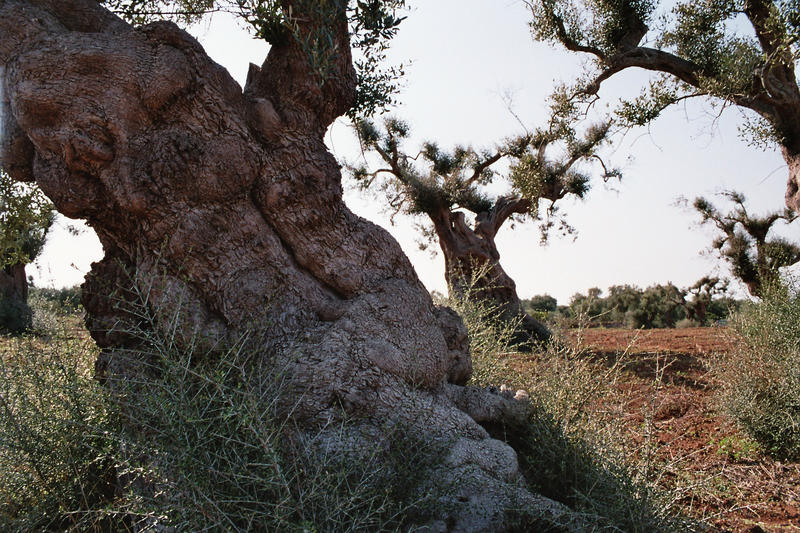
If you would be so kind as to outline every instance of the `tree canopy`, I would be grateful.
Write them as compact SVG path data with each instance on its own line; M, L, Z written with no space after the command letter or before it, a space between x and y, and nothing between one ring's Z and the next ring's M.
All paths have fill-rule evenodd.
M348 112L349 117L370 116L394 104L403 72L403 65L386 65L386 53L404 18L401 13L405 7L405 0L303 0L290 4L277 0L100 0L102 4L129 22L138 25L165 19L184 25L188 25L216 12L231 13L238 17L253 36L274 45L289 39L297 39L307 56L308 64L321 84L335 72L334 64L336 55L350 52L341 49L335 44L333 23L337 20L336 12L346 11L357 78L356 102ZM301 11L316 19L313 32L301 31L297 22L291 15L293 4L295 11Z
M577 293L572 296L568 307L559 307L556 316L566 317L572 321L578 319L578 325L625 326L631 328L669 328L685 325L704 326L713 320L726 318L730 310L738 305L737 301L727 297L728 281L717 277L705 276L688 288L680 288L671 283L655 285L642 289L633 285L616 285L608 288L608 293L605 297L601 288L590 288L586 294Z
M4 172L0 171L0 261L3 268L16 264L26 264L32 261L40 252L45 242L47 233L54 220L55 212L52 204L36 185L15 182Z
M665 5L651 0L525 0L533 15L531 28L535 38L560 44L571 51L589 54L595 59L584 75L574 86L573 96L590 101L596 99L601 83L627 68L640 68L655 72L656 76L636 99L622 103L616 112L625 124L642 125L654 119L668 106L691 97L709 97L725 106L732 105L755 112L746 116L750 138L757 143L773 143L780 147L790 170L786 196L787 206L800 209L800 90L797 83L795 64L799 53L800 13L796 0L712 0L701 2L684 1L676 3L667 11Z
M408 124L396 118L385 118L381 127L368 120L359 121L356 127L363 150L378 154L384 165L374 170L364 165L351 165L350 172L362 189L376 189L386 196L387 204L393 213L424 214L434 220L441 211L462 211L476 217L476 226L492 226L486 229L493 239L500 227L511 217L539 220L544 240L556 223L563 232L574 231L559 212L557 202L569 195L583 198L590 189L592 161L600 166L602 179L607 180L621 175L619 170L606 165L597 152L606 140L610 127L610 122L590 126L581 136L564 121L552 121L549 128L507 138L491 149L480 149L459 145L448 151L432 141L424 142L416 153L407 150L403 144L410 134ZM502 194L490 194L487 188L492 183L507 186ZM422 225L423 235L429 239L436 235L435 230ZM508 171L498 170L504 162L508 164Z
M0 330L18 333L27 329L32 325L32 313L27 303L27 281L25 273L25 265L31 262L40 252L45 242L47 233L54 219L55 214L54 207L37 186L32 184L15 182L0 168Z

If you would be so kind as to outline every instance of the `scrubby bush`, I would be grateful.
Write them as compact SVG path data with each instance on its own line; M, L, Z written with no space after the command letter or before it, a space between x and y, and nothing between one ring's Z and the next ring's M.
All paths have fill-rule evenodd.
M30 327L30 334L41 336L46 336L53 332L59 332L64 328L66 323L71 323L72 327L80 327L78 319L83 311L80 301L80 286L58 289L48 288L31 288L28 299L29 304L32 311L32 321Z
M614 383L624 366L624 354L616 361L598 361L591 358L578 347L558 338L539 356L524 384L530 395L532 409L526 424L507 428L504 436L517 451L523 473L534 491L567 505L582 516L584 529L595 531L617 531L668 532L701 530L700 525L676 514L672 497L653 485L660 469L651 456L639 457L615 421L616 414L605 410L605 405L613 403Z
M487 274L487 269L476 269L469 280L464 280L463 284L464 288L460 291L449 291L449 297L434 293L434 303L452 308L461 316L468 333L470 345L470 354L473 366L473 373L470 384L480 386L495 385L507 379L511 372L504 358L504 354L516 350L518 346L515 340L515 333L522 320L501 320L501 311L498 304L486 300L473 297L473 293L480 290L480 277Z
M399 530L417 520L423 520L439 496L434 487L425 486L427 472L443 460L444 444L439 447L416 438L402 427L387 428L386 438L353 442L352 448L328 448L330 433L346 432L348 422L335 422L314 435L297 432L288 420L279 415L277 406L284 380L272 369L260 371L243 345L210 361L194 354L167 352L167 357L154 358L159 377L124 383L125 413L137 430L123 434L125 453L121 474L145 489L129 495L125 504L127 516L135 516L140 525L169 527L179 531L217 530L222 531L281 531L362 532Z
M565 519L569 522L539 520L533 525L525 522L521 531L555 531L572 530L666 532L700 530L698 525L675 514L672 499L655 488L651 478L637 473L657 471L655 465L642 466L626 446L617 423L613 425L614 414L602 412L604 400L613 394L613 384L622 368L622 361L608 363L595 360L556 333L554 339L540 352L525 356L527 370L523 376L513 369L507 352L513 349L511 333L498 326L490 308L476 304L468 298L450 299L438 301L455 308L464 320L470 335L474 372L471 384L481 386L509 386L526 389L533 407L525 423L501 428L490 428L493 436L507 441L517 451L521 468L531 490L567 505L576 512Z
M738 301L723 296L727 288L727 281L706 276L690 287L681 289L670 283L663 285L654 285L644 289L630 285L610 286L606 297L600 288L590 288L586 294L577 293L571 298L569 306L565 308L559 307L558 312L550 315L559 319L568 327L576 327L581 319L587 326L625 327L633 329L672 328L685 319L694 321L697 325L702 326L727 317L731 309L738 305Z
M93 368L98 349L86 337L80 338L62 331L52 331L48 343L36 337L0 337L0 531L14 532L81 530L123 530L112 526L112 515L97 512L113 499L113 464L110 460L114 447L114 428L111 405L93 377Z
M713 324L717 323L721 321L725 321L732 315L737 313L746 300L739 300L728 297L722 297L724 298L713 299L708 305L706 318L708 323Z
M325 447L332 432L348 431L348 421L333 423L314 434L297 432L275 407L283 385L281 373L262 361L257 342L247 337L228 350L211 353L176 348L176 332L126 331L138 340L136 361L147 361L138 378L98 383L93 374L97 348L71 319L64 330L39 332L43 335L0 339L0 531L131 531L136 530L213 531L361 532L407 530L415 522L423 522L448 488L430 484L429 473L443 462L448 443L432 443L416 438L406 427L387 427L383 438L366 437L348 449ZM143 306L136 311L145 324L150 310ZM125 358L125 351L117 351L114 358Z
M685 318L680 320L675 324L675 328L681 329L690 328L700 327L702 325L693 319Z
M744 305L730 323L740 338L739 346L729 354L717 357L714 367L722 386L722 402L725 409L767 453L781 460L800 461L800 295L796 292L800 285L795 281L787 285L773 284L764 288L761 301Z

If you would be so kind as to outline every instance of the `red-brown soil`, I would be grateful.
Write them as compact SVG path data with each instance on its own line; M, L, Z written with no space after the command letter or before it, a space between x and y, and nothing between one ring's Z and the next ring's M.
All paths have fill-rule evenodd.
M724 353L734 348L737 339L725 328L691 328L656 330L588 329L568 334L571 342L585 347L590 355L602 360L615 358L621 352L627 352L626 363L616 386L623 426L634 444L641 444L645 437L644 427L650 427L649 441L655 451L662 474L659 483L673 493L680 486L678 504L685 514L703 519L718 531L747 532L771 532L800 531L800 465L780 463L761 454L753 442L717 409L715 392L718 385L709 369L715 353ZM514 366L525 367L522 356Z

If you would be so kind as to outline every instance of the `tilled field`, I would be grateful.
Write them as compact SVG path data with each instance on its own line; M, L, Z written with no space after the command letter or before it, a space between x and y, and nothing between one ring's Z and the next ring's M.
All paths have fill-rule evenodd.
M655 330L590 329L569 333L569 340L584 347L590 356L603 360L612 360L622 352L626 353L624 368L616 382L615 407L634 447L646 438L649 444L640 448L654 450L661 475L659 483L668 488L679 487L678 502L686 514L703 518L720 531L746 532L775 531L800 531L800 465L779 463L760 454L754 444L729 420L717 411L715 390L717 385L710 369L714 354L732 349L737 341L726 328L691 328ZM521 355L512 365L523 371L525 358Z

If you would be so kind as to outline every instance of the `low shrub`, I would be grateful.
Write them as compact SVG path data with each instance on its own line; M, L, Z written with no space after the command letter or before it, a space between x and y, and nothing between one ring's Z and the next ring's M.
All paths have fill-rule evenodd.
M716 357L713 368L721 384L721 398L723 409L770 455L781 460L800 461L800 296L796 291L798 285L796 281L787 285L774 285L765 289L762 300L744 305L729 323L740 338L737 348L728 354Z
M396 427L380 439L361 440L349 448L330 449L329 442L340 442L331 435L341 432L351 435L347 422L337 422L321 429L317 435L299 431L278 414L276 403L281 396L281 377L259 375L256 386L250 380L253 370L243 353L227 353L211 361L196 360L189 354L158 359L158 378L125 384L131 388L123 392L125 412L136 431L124 434L125 461L119 472L139 491L126 495L126 515L135 517L140 527L166 526L179 531L219 530L236 531L315 531L336 532L398 531L426 514L437 498L436 492L422 487L431 468L443 459L444 447L439 449Z
M679 329L692 328L701 327L701 325L698 321L691 319L686 318L680 320L675 324L675 328Z
M658 476L658 467L651 454L639 458L623 438L613 413L604 411L607 398L614 394L614 383L624 366L625 354L613 361L597 361L557 332L543 351L525 355L526 372L523 376L512 368L508 352L513 350L513 328L498 322L495 309L469 298L469 293L460 298L440 299L439 303L452 307L462 316L470 336L474 373L470 384L480 386L508 385L527 390L532 406L531 414L524 424L502 428L489 428L495 437L507 441L517 452L521 468L531 490L564 504L574 510L581 521L580 525L537 522L533 529L528 522L526 531L563 531L577 528L598 531L668 532L700 530L700 525L676 515L673 494L665 494L655 487L654 481Z
M82 328L81 321L80 286L62 289L40 288L32 287L29 292L28 302L32 311L32 320L30 326L29 333L41 337L46 337L54 333L58 335L62 334L66 328Z
M513 320L502 320L499 305L485 299L472 297L473 293L479 291L481 276L487 275L487 267L475 269L470 279L464 281L464 290L460 292L449 289L449 296L445 297L439 294L434 294L434 303L451 308L461 317L468 332L470 354L473 366L473 374L469 384L477 386L490 386L502 383L510 384L508 379L512 372L504 360L504 354L515 351L519 346L515 340L517 330L522 321L521 318Z
M78 338L62 330L50 332L50 342L44 342L36 336L0 337L0 530L10 532L82 530L124 530L112 524L111 515L99 512L114 496L114 478L112 456L115 444L112 410L104 392L93 378L94 361L97 355L96 347L84 337Z
M508 429L506 439L518 452L521 468L532 489L542 495L565 504L577 512L583 523L583 529L594 531L671 532L700 530L699 525L675 514L666 495L654 490L652 486L636 477L625 457L612 447L605 446L594 436L566 430L561 422L543 406L534 406L533 412L525 425Z
M556 340L533 362L527 387L533 408L526 424L506 429L505 438L517 451L523 473L534 491L567 505L583 517L584 527L594 531L620 531L663 532L701 530L700 525L679 515L674 506L674 495L655 485L661 467L650 453L636 453L642 450L625 437L612 406L616 404L614 384L625 365L626 353L613 360L598 361L557 335ZM646 428L642 428L642 447L647 445Z
M129 331L140 343L130 360L138 365L137 379L109 380L102 387L93 376L98 351L87 335L75 335L73 320L67 320L68 329L32 336L0 339L0 531L125 531L159 529L179 531L213 531L362 532L408 530L426 518L440 501L443 489L429 484L429 472L443 462L447 444L423 441L402 427L387 428L381 440L368 435L347 449L330 449L331 433L359 434L350 421L332 423L316 432L300 432L275 407L285 380L269 365L259 365L263 355L247 339L212 354L177 349L171 332ZM113 354L119 364L127 355L120 350Z

